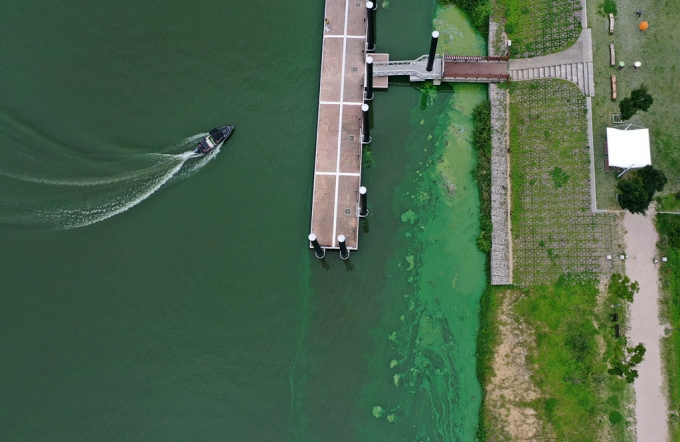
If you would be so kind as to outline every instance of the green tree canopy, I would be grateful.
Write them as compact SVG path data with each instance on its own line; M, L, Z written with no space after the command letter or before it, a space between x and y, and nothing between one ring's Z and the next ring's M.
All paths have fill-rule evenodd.
M609 294L618 296L620 298L632 302L635 293L638 293L640 289L637 281L631 282L628 276L623 276L617 272L612 275L608 290Z
M638 110L647 111L653 103L653 97L649 94L646 86L643 83L640 87L632 91L630 98L624 98L619 104L622 120L627 120L636 114Z
M618 202L623 209L628 210L632 213L645 213L654 197L654 193L662 191L667 183L667 179L665 175L662 171L655 169L650 165L632 172L629 178L620 180L617 185L618 195Z

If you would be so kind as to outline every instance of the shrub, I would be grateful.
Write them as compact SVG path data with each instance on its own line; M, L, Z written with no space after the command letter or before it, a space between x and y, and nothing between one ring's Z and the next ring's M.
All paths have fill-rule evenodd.
M474 170L475 179L479 188L481 212L480 217L481 218L480 233L477 239L477 245L479 250L488 254L491 250L491 235L493 228L491 221L491 150L492 144L491 107L489 101L485 101L474 108L472 113L473 123L472 144L477 151L477 163Z
M485 38L489 29L490 7L489 0L438 0L440 4L455 4L466 12L472 24Z
M668 241L669 245L674 248L680 248L680 220L676 217L671 220L673 221L669 223L667 231Z
M605 0L604 5L604 12L607 14L611 13L615 15L617 14L617 6L614 0Z

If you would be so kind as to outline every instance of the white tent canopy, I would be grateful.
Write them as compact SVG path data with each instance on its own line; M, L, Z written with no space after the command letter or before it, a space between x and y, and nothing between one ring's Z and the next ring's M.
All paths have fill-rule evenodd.
M627 169L632 168L641 168L647 165L651 165L651 160L649 136L649 129L624 130L607 127L607 134L609 166Z

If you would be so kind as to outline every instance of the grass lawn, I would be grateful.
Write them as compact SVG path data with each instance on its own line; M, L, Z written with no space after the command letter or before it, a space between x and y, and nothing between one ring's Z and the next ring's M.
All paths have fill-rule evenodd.
M617 228L616 215L590 213L589 157L586 129L586 99L574 84L560 80L535 80L512 83L510 87L510 158L512 206L511 210L514 262L514 280L517 285L546 284L554 283L564 273L587 274L605 276L621 269L618 260L606 260L606 255L617 255L624 251L622 240Z
M602 432L608 433L611 440L626 440L626 418L631 412L623 405L631 394L629 385L620 377L607 374L609 367L606 361L615 346L625 345L625 338L614 339L613 326L610 317L610 309L598 309L598 290L594 282L563 278L553 285L532 287L517 304L516 311L536 333L536 345L531 354L531 362L535 365L534 380L545 396L534 408L551 425L558 440L569 441L595 441ZM618 307L620 324L625 327L625 309Z
M598 209L620 209L615 200L616 175L613 171L605 174L603 147L606 126L623 128L628 123L650 128L652 149L652 165L664 171L669 181L663 194L680 191L680 145L675 141L680 139L680 98L676 88L680 86L680 39L673 37L673 30L677 30L680 22L680 8L677 0L660 0L653 2L641 2L637 0L616 0L618 12L615 21L615 32L611 36L608 31L609 22L598 3L588 4L588 24L592 31L596 94L593 100L593 123ZM639 112L628 121L618 125L612 124L612 114L619 113L618 103L643 82L655 100L648 112ZM614 43L617 61L625 61L626 67L620 71L610 65L609 43ZM616 75L618 100L612 102L610 81L611 75ZM650 28L642 33L637 26L643 20L649 22ZM643 16L639 20L634 12L644 5ZM640 61L643 65L636 71L631 67L635 61Z
M518 58L539 56L560 51L572 45L577 39L580 34L582 27L581 21L582 9L579 1L569 0L554 0L549 2L544 0L507 0L496 2L495 9L493 13L493 17L505 17L506 23L504 28L512 44L510 49L511 57Z
M661 302L663 319L669 324L669 332L662 342L663 361L668 379L669 415L669 432L673 441L680 441L680 386L678 382L680 374L680 244L672 244L669 240L669 231L676 225L676 232L680 232L680 215L658 214L656 220L660 236L659 247L662 256L666 256L669 261L660 264L660 271L663 297Z

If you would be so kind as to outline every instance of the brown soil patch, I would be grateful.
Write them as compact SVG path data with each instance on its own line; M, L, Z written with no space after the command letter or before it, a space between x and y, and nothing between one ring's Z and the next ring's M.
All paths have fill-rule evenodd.
M538 416L532 405L542 395L531 379L532 371L527 362L528 349L534 345L533 339L534 333L514 312L513 305L521 296L520 292L506 291L503 297L497 320L498 326L498 344L493 362L494 375L489 381L485 403L488 425L489 441L550 441L554 440L549 427Z

